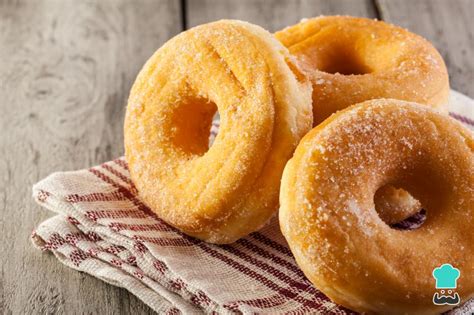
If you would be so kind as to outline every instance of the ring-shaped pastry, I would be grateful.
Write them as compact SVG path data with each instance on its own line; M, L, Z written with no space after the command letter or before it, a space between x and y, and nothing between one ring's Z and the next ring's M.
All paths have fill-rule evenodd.
M299 266L314 285L334 301L356 311L385 314L417 314L440 313L454 306L435 306L432 301L436 289L432 271L447 262L461 271L456 290L463 302L474 296L474 140L472 132L453 119L426 106L397 100L382 99L367 101L348 108L332 116L305 136L285 168L280 195L280 225ZM407 231L394 229L382 221L375 209L374 200L375 191L387 184L397 184L413 194L427 210L427 219L419 228Z
M393 25L371 19L346 16L325 16L305 20L274 34L299 61L300 66L313 84L313 107L314 125L317 125L333 113L348 106L368 100L380 98L392 98L426 104L447 113L449 82L446 66L441 56L431 43L420 36ZM404 190L389 185L381 189L376 197L376 205L382 218L388 223L396 223L420 211L420 203Z
M275 33L275 35L299 61L301 67L313 83L313 103L314 125L317 125L336 111L367 100L381 98L390 98L426 104L447 113L449 86L448 73L442 57L429 41L400 27L372 19L344 16L324 16L305 20Z
M224 20L196 27L180 34L169 41L150 58L139 74L130 93L125 122L125 151L131 175L141 198L160 218L188 234L212 243L229 243L260 228L277 211L280 179L284 167L302 137L312 126L311 85L299 71L288 52L271 34L259 27L244 22ZM220 130L211 147L208 142L211 120L218 109L220 116Z

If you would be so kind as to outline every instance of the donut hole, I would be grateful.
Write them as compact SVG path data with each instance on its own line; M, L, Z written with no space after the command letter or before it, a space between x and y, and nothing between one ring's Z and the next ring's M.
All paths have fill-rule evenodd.
M193 155L202 156L208 151L217 134L217 129L212 124L214 117L218 116L218 111L215 103L206 98L200 97L187 97L182 99L180 103L174 110L171 123L173 127L172 142L176 148L188 155Z
M332 74L338 73L344 75L361 75L371 73L372 71L364 62L362 58L354 48L350 46L334 45L322 51L319 57L317 68L321 71Z
M326 41L317 41L317 45L312 45L305 48L300 60L306 64L307 68L312 69L317 69L320 71L332 74L353 75L360 75L372 73L373 69L366 63L362 47L358 47L355 40L351 38L346 38L342 37L338 39L331 37Z
M311 38L298 44L299 59L305 64L307 69L317 69L320 71L331 74L352 75L363 75L388 69L397 65L404 49L404 45L398 41L385 41L378 39L376 35L367 31L365 27L355 30L340 29L337 27L330 27L318 33Z
M439 225L446 224L447 221L458 220L458 218L446 216L446 209L451 209L454 203L453 200L458 200L463 198L458 187L456 182L453 178L458 179L448 172L453 162L450 158L446 158L444 151L440 153L439 148L433 149L439 142L433 140L431 143L427 138L425 143L416 149L405 150L399 147L396 152L401 153L405 151L401 160L384 171L385 175L381 182L374 187L381 187L387 183L398 189L402 189L411 195L413 199L418 200L421 210L401 222L393 224L389 224L391 228L405 230L415 230L426 235L431 235L434 233L433 228ZM429 133L439 133L439 129L430 129L422 129L415 135L424 135L433 136ZM377 190L374 197L374 203L377 195ZM411 154L416 151L418 154ZM385 153L390 154L390 150ZM431 125L430 128L436 128Z
M426 219L426 210L422 207L421 202L406 190L392 185L384 185L377 190L374 196L375 209L381 220L392 228L400 230L412 230L417 229L422 226Z

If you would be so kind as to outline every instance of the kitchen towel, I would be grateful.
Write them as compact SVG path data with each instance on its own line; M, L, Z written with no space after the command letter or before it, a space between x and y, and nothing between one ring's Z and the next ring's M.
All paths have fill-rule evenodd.
M230 245L217 245L209 244L183 234L156 217L146 205L141 202L129 175L126 162L123 157L91 168L77 171L54 173L33 186L33 196L41 206L57 214L40 224L32 234L32 241L37 248L51 252L63 263L71 268L85 272L113 285L124 287L157 312L173 314L186 313L283 313L287 314L302 313L348 314L352 312L332 302L310 283L298 267L279 229L276 217L262 229ZM450 102L451 116L474 130L474 100L452 90ZM424 211L393 227L401 229L411 229L421 224L424 218ZM461 314L474 312L474 300L472 299L450 313ZM211 132L215 135L218 126L213 126Z

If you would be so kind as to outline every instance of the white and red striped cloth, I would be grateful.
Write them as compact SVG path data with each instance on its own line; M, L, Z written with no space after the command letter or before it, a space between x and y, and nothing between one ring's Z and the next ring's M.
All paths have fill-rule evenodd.
M121 158L84 170L54 173L33 186L33 196L40 205L56 213L53 217L40 224L32 235L33 243L42 250L52 252L65 265L92 275L116 286L124 287L156 311L162 313L234 313L306 313L347 314L352 312L333 303L311 284L297 266L279 229L276 219L260 231L253 233L231 245L212 245L184 235L157 218L138 198L136 189L131 181L125 160ZM474 101L454 91L451 97L452 116L474 129ZM401 228L414 227L424 219L422 213L394 227ZM452 313L462 314L474 311L474 301L470 300Z

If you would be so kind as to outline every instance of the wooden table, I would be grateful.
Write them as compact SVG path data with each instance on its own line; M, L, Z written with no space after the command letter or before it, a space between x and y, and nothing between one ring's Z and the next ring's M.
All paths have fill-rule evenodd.
M0 159L1 189L0 235L1 241L0 312L8 314L57 313L153 313L150 309L126 291L65 267L52 256L34 250L29 241L29 235L37 224L52 215L35 204L31 197L31 185L54 171L80 169L106 161L123 154L122 125L124 110L130 86L144 61L169 38L189 27L222 18L236 18L259 24L272 31L297 22L302 18L326 14L348 14L381 19L401 25L430 39L441 52L449 69L452 87L474 98L474 29L472 21L474 0L374 0L289 0L187 0L114 0L98 1L57 0L29 1L0 0L0 92L1 112Z

